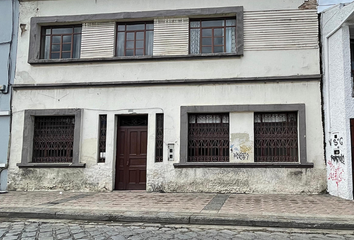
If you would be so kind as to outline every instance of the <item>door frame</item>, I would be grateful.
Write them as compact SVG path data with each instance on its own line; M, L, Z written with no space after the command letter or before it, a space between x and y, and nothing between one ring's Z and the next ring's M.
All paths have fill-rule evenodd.
M113 179L113 190L116 191L126 191L124 190L118 189L117 181L118 173L117 168L118 170L118 158L119 150L118 152L119 136L119 131L121 126L120 123L120 119L123 117L131 117L138 116L146 118L146 125L140 125L140 128L141 127L145 126L146 128L147 133L146 146L146 160L145 169L147 172L148 156L148 148L149 142L148 138L149 124L149 114L147 113L141 113L137 114L133 114L135 115L129 114L119 114L115 115L115 139L114 152L115 152L114 156L113 172L114 170ZM147 176L145 180L147 183ZM138 127L139 127L139 125L134 125ZM145 185L145 189L146 191L146 187ZM127 189L126 189L126 190L130 191Z

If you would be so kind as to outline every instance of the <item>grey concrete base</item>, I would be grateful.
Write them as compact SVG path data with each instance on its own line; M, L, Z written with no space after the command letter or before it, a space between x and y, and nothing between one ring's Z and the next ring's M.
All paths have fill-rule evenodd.
M60 209L20 208L0 208L0 217L13 218L57 219L76 220L99 221L130 222L156 223L169 224L186 224L209 225L221 225L244 226L267 227L296 228L331 229L354 229L354 216L332 217L325 216L321 217L297 216L259 215L261 216L251 215L225 215L214 213L181 213L159 212L144 212L122 211L106 211L71 209Z

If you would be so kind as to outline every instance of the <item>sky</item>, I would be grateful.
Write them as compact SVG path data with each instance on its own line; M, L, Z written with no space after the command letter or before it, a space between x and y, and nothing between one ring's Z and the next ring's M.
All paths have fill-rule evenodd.
M353 0L318 0L319 4L319 6L318 11L322 11L329 7L330 7L339 3L351 2Z

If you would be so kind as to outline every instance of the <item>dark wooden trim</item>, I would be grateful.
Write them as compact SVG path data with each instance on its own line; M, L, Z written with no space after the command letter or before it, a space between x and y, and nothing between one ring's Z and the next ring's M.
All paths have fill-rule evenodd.
M17 166L20 168L83 168L87 165L84 163L47 163L17 163Z
M294 82L321 81L321 75L295 75L293 76L285 76L263 77L255 77L233 78L209 79L185 79L163 80L154 80L132 81L124 81L102 82L91 82L61 83L39 84L16 84L12 85L14 90L39 89L71 88L104 87L118 87L133 86L137 87L141 86L164 85L181 85L218 84L234 84L253 83L258 84L271 83Z
M214 163L206 162L208 163L193 162L190 162L186 163L175 163L173 164L175 168L313 168L315 164L311 163L300 164L298 163L225 163L217 162L219 163Z

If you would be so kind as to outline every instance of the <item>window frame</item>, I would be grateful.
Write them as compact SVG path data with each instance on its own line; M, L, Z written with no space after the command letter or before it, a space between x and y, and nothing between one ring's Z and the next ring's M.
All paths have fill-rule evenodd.
M155 61L168 60L189 59L194 60L195 58L228 57L239 57L243 55L244 43L243 10L243 6L235 6L233 7L205 8L193 9L163 10L150 11L130 12L107 13L97 14L70 15L64 16L36 17L32 17L30 23L30 38L28 60L29 64L74 63L112 61L135 61L150 60ZM113 20L117 22L143 21L152 21L157 18L165 17L168 18L179 17L181 16L185 16L192 19L198 17L212 18L216 17L237 16L236 21L236 53L204 54L197 55L191 54L186 55L150 56L116 57L99 58L57 59L41 59L40 43L41 41L41 28L46 26L75 25L96 21L100 22Z
M229 145L229 133L230 135L229 113L188 113L188 152L187 161L192 163L195 162L230 162ZM222 139L218 134L218 144L223 143L227 140L227 146L220 146L216 147L208 146L199 147L196 146L192 147L190 145L191 141L197 142L199 146L202 141L207 140L211 140L212 137L208 136L210 132L205 133L207 136L203 135L203 137L197 136L191 133L194 130L198 130L195 132L199 133L205 129L205 125L202 124L207 124L215 129L222 130L221 133L226 129L225 125L227 124L227 137L223 136ZM216 117L217 115L220 119L220 123L198 123L198 117L203 116L207 116L210 115ZM192 115L195 119L195 123L191 123ZM227 123L223 121L225 116L227 116ZM191 161L194 157L195 161ZM211 142L206 141L208 142L207 146Z
M181 106L180 115L181 113L180 126L180 162L174 164L174 168L211 168L215 167L220 168L269 168L313 168L314 164L307 161L306 138L306 123L305 104L266 104L262 105L225 105L203 106ZM278 162L272 163L232 163L228 162L222 163L198 162L200 163L188 162L188 113L209 113L242 112L292 112L296 111L298 115L298 132L299 154L299 162L293 163L283 163L285 162L277 163Z
M107 144L107 121L108 117L107 114L99 114L98 121L98 151L97 162L100 163L105 163L106 158Z
M41 29L40 58L41 59L52 60L57 59L79 59L80 57L81 48L82 30L82 24L80 25L76 24L74 25L62 25L58 26L54 25L48 26L43 26ZM70 53L70 58L63 58L61 54L68 52L63 50L63 44L64 46L63 37L65 36L71 36L72 38L70 44L71 48ZM80 47L77 54L79 56L76 58L74 58L74 36L76 35L80 35ZM64 34L57 34L53 33L53 29L61 29L64 28L71 28L73 32ZM48 35L50 37L49 46L49 54L48 52L49 57L45 59L45 39ZM59 53L59 58L52 58L51 56L53 52L52 49L53 45L59 45L59 52L55 50L55 53ZM54 44L52 38L53 40L53 36L60 36L61 40L59 44ZM75 32L75 28L81 28L80 32ZM50 34L47 34L45 30L50 29Z
M145 53L147 49L146 46L147 32L149 31L153 33L154 33L154 25L154 21L138 21L136 22L116 22L115 41L115 57L133 57L148 56L152 56L153 54L153 39L152 42L152 50L151 55ZM137 40L136 38L137 32L142 32L144 33L143 48L143 55L136 55L136 50L142 48L137 48L136 45ZM124 55L121 56L117 54L119 50L118 47L118 34L123 32L124 34ZM133 54L133 55L126 56L126 51L132 49L127 49L127 41L134 41ZM142 30L127 30L127 26L130 25L142 25L140 24L144 24L144 29ZM127 34L130 33L134 33L134 40L127 40ZM120 30L119 29L119 25L124 25L125 27L124 31ZM152 23L153 27L153 28L148 30L147 25Z
M82 122L81 124L82 116L82 109L49 109L45 110L25 110L24 114L24 118L23 141L21 163L16 164L19 167L80 167L85 167L85 163L80 163L80 148L81 130ZM75 118L74 136L73 149L73 158L72 162L68 163L36 163L32 162L33 148L34 126L35 116L74 116Z
M157 113L155 116L155 157L154 161L155 163L159 163L163 162L164 154L164 113Z
M211 54L232 54L236 53L237 49L237 31L236 33L237 25L237 16L230 16L228 17L224 17L202 18L190 18L189 21L189 53L190 55ZM234 45L235 49L235 52L226 52L227 44L226 33L226 29L229 27L234 27L235 31L235 41ZM211 29L212 31L211 41L211 45L207 45L208 47L210 46L212 50L212 52L208 53L203 53L202 49L203 47L202 41L203 43L202 31L206 29ZM193 29L198 29L200 30L199 49L199 53L191 53L191 30L195 30ZM222 47L224 48L223 52L215 52L214 48L219 46L214 44L214 38L215 40L214 31L216 29L223 29L224 32L222 38L224 39ZM224 21L224 26L219 26L203 27L201 23L205 21ZM227 26L227 20L235 20L235 25L229 26ZM199 22L201 26L197 27L193 27L191 26L192 22Z
M287 162L295 162L295 163L299 161L299 144L298 121L298 116L297 112L292 111L282 112L254 112L254 162L276 162L280 163ZM292 134L287 133L287 137L292 137L287 140L294 140L296 134L296 148L286 147L279 144L277 147L266 147L262 144L258 147L257 141L263 142L265 139L269 144L269 141L275 140L274 136L278 136L276 140L283 140L285 135L280 135L277 133L267 133L266 136L257 136L256 131L257 128L263 131L266 129L270 129L274 127L281 131L281 128L285 128L288 130L295 126L296 124L296 132ZM269 121L264 120L267 114L286 114L286 121L279 122ZM295 161L275 161L276 158L287 157L291 158L292 152L297 153L293 157ZM292 125L289 119L293 113L295 116L295 120ZM256 122L256 115L260 116L260 122ZM272 161L264 161L264 159L267 159L272 158ZM273 137L269 137L270 134ZM262 154L258 154L259 151Z

